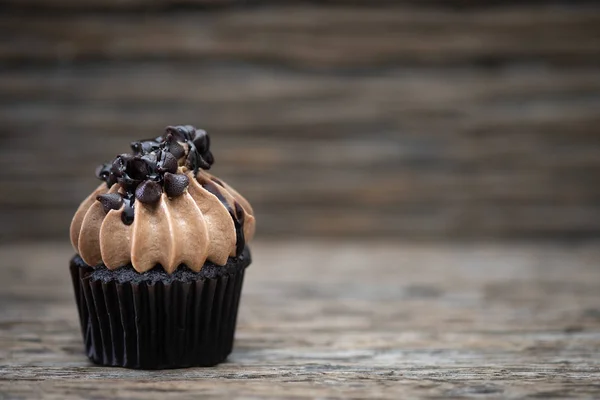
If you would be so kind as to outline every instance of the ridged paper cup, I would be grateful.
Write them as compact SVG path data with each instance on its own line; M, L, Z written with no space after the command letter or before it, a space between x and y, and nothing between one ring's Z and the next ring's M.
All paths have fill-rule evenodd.
M245 269L252 261L247 247L239 257L230 258L226 266L218 266L207 262L200 272L196 273L183 266L170 275L159 267L140 275L130 266L111 271L102 266L95 268L88 267L78 255L72 259L70 267L79 314L86 354L95 364L141 369L160 369L202 366L213 366L224 361L232 351L238 310Z

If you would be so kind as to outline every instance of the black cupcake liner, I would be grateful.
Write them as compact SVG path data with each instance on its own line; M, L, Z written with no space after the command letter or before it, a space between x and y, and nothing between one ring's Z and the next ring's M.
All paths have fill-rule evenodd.
M116 279L109 280L95 279L92 268L80 265L74 260L71 264L71 271L87 357L97 364L142 369L160 369L215 365L225 360L232 351L240 297L245 269L250 262L249 255L239 267L212 278L201 278L194 281L161 281L121 282Z
M89 345L91 342L90 338L91 334L90 326L88 322L89 315L85 301L81 281L82 277L94 271L92 267L86 266L79 256L75 256L70 264L70 269L78 312L82 334L85 346L86 353L89 357L90 352Z

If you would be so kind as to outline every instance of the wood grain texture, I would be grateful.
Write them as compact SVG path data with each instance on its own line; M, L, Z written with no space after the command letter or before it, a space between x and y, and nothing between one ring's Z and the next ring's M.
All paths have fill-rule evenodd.
M140 0L3 0L0 7L12 11L32 10L81 12L82 11L131 11L160 12L180 9L191 10L199 9L203 10L227 7L258 7L274 5L312 5L316 4L342 6L359 6L364 7L409 5L415 7L435 7L443 9L458 10L481 8L498 5L550 4L554 6L593 5L595 0L564 0L560 1L536 0L387 0L154 0L150 1Z
M600 59L600 14L597 8L579 7L578 8L526 6L505 9L477 10L466 13L405 8L272 7L209 13L189 13L147 14L142 17L128 14L54 15L8 14L0 17L0 32L19 32L18 36L0 43L0 61L29 62L121 59L193 59L244 60L257 62L280 63L296 67L369 67L402 63L451 64L470 62L501 63L517 59L570 64L590 63L597 66Z
M589 2L550 3L535 1L506 3L457 1L444 5L439 1L365 4L351 1L242 4L233 2L226 7L203 8L203 2L155 1L156 9L139 14L137 0L109 2L106 10L98 10L96 1L29 0L23 3L12 2L0 16L0 33L11 40L0 41L0 197L0 240L65 237L73 211L96 183L92 176L95 166L128 149L130 140L158 135L168 124L193 123L211 132L217 161L214 171L248 197L257 210L260 235L284 235L443 237L555 237L600 235L600 186L596 183L600 170L600 7ZM186 3L185 10L165 7ZM53 12L33 12L43 5Z
M379 242L294 242L258 242L253 248L254 261L247 274L238 324L236 346L228 362L215 368L148 372L91 366L84 357L67 265L71 250L67 244L55 243L0 247L0 398L119 398L140 399L187 398L200 394L223 398L436 398L596 398L600 393L600 294L599 243L573 245L557 244L462 244L456 245Z
M142 72L134 62L102 67L85 66L49 75L36 69L13 70L0 77L0 88L11 100L0 104L3 136L8 144L2 150L0 176L6 189L0 192L4 222L0 231L5 238L44 237L65 233L76 206L97 183L92 176L95 166L126 150L131 139L158 135L170 121L197 123L212 134L216 161L214 172L234 185L255 204L262 234L316 234L339 235L386 234L419 236L460 235L542 236L571 234L592 235L600 231L600 187L593 182L600 172L600 144L596 95L600 88L596 69L557 70L550 68L496 72L475 72L467 68L427 71L403 67L380 75L320 75L277 69L157 62L145 66ZM24 218L39 222L35 227L20 223Z

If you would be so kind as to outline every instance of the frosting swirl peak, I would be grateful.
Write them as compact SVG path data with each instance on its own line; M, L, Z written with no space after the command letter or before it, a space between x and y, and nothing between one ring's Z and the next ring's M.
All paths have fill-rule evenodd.
M73 246L87 264L93 266L104 263L109 270L130 264L139 272L144 272L159 264L169 273L175 271L179 265L184 264L194 271L199 271L206 260L225 266L228 257L240 256L246 243L254 236L255 222L251 205L233 188L206 172L214 162L208 134L189 125L167 127L163 135L155 139L131 142L132 153L121 154L112 161L99 167L95 175L105 182L82 202L71 223L70 235Z

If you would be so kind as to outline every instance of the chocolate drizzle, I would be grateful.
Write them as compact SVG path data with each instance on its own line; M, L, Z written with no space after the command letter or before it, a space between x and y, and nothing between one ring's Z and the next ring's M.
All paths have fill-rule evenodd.
M124 205L124 209L121 215L121 219L124 224L129 225L133 224L134 218L134 212L135 214L134 206L135 196L131 194L127 194L123 196Z
M172 198L183 195L190 183L186 173L178 173L179 167L183 166L192 172L202 187L217 197L231 215L236 231L236 253L239 257L245 248L244 225L245 214L241 205L235 201L232 208L217 186L226 187L218 178L205 179L198 174L200 169L209 170L214 162L214 158L210 150L210 139L206 131L197 129L190 125L168 126L163 135L154 139L139 140L131 143L132 153L121 154L112 161L97 168L96 176L105 182L109 188L118 183L121 188L118 192L98 196L97 200L101 202L105 212L122 209L121 218L124 224L130 225L134 222L136 200L149 206L158 203L163 193Z
M211 177L211 180L219 185L219 186L224 187L224 185L222 181L215 177Z
M245 216L243 208L241 207L239 203L235 202L234 205L235 209L235 213L234 215L230 209L229 211L231 216L232 216L236 230L236 254L238 255L242 253L244 249L245 243L244 228L243 230Z
M209 192L217 197L217 198L225 207L233 220L236 231L236 254L239 255L243 251L245 244L245 240L243 227L244 223L244 209L236 202L234 202L235 211L231 206L215 184L211 181L202 179L198 177L197 179L201 186Z

